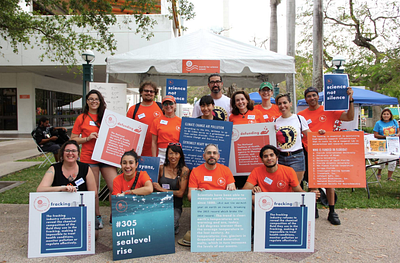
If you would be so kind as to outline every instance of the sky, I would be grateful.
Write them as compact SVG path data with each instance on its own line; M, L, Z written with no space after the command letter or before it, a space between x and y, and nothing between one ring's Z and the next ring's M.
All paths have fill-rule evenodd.
M269 32L270 22L269 24L270 11L269 0L228 0L230 6L225 10L229 10L229 18L228 27L231 28L228 33L230 38L254 45L253 39L256 38L256 42L260 43L269 37ZM219 30L224 27L223 0L190 0L194 5L194 10L196 14L195 19L185 22L184 26L188 27L188 33L201 29L210 29ZM278 53L282 54L286 54L286 1L283 1L278 7ZM267 49L269 49L269 42L267 42Z

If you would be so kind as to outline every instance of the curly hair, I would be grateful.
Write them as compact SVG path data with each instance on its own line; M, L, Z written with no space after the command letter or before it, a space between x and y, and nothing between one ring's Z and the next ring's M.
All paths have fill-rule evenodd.
M237 106L236 105L235 100L235 96L239 94L245 95L244 96L248 102L247 105L247 109L249 110L253 110L254 108L254 104L253 100L251 100L249 95L246 91L242 90L238 90L240 91L236 91L232 96L230 102L232 110L232 114L237 115L239 115L240 112Z
M151 81L144 81L146 82L142 82L139 88L139 93L141 94L143 91L145 86L151 86L154 90L155 93L154 93L156 97L158 93L157 84Z
M63 144L59 150L58 155L59 153L59 157L61 164L63 161L63 154L65 150L66 146L71 144L76 146L78 154L79 157L80 155L80 148L78 144L75 140L69 140Z

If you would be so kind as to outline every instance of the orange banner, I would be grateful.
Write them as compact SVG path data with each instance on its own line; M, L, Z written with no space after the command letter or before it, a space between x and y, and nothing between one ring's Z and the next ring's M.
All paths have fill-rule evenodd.
M365 160L364 143L364 135L362 131L353 132L328 132L324 135L320 135L316 132L308 133L308 166L309 188L366 188L366 182Z
M182 73L220 73L220 61L218 60L182 60Z

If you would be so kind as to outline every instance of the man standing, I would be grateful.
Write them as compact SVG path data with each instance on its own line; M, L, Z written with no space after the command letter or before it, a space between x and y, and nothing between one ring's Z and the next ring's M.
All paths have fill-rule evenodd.
M324 111L324 107L318 104L319 97L317 88L310 87L305 90L304 95L308 108L298 113L298 114L303 116L307 121L309 127L311 131L323 133L327 131L333 131L334 124L336 120L347 121L352 121L354 117L353 91L351 87L347 87L347 93L349 97L349 109L347 112L341 111ZM335 188L327 188L326 190L329 207L329 211L328 220L331 224L336 225L340 225L341 223L338 214L334 211L335 199ZM307 150L308 152L307 138L303 137L303 142L306 151L305 155L306 159L306 170L304 176L305 179L308 179L308 161ZM316 211L316 218L319 217L317 209Z
M192 190L236 190L235 181L232 173L229 168L221 164L217 163L220 157L218 146L214 144L210 144L205 147L204 151L203 156L205 163L193 169L190 175L189 183L188 200L191 201L191 194Z
M230 98L222 94L221 89L223 86L222 77L218 74L213 74L208 77L208 87L210 88L211 94L210 94L214 101L215 105L214 112L218 118L227 121L231 112L230 102ZM202 115L202 113L200 107L199 102L200 101L196 102L193 109L192 116L194 118L196 118Z
M55 130L62 130L66 136L67 129L63 127L51 127L49 123L49 119L47 117L43 117L39 119L37 128L32 132L33 137L41 149L45 152L52 152L55 158L56 162L59 162L58 152L61 146L65 141L55 135Z
M152 140L152 135L149 131L154 119L160 117L162 114L162 107L159 103L154 101L155 97L158 93L157 85L153 82L149 81L145 81L140 85L139 92L142 98L142 102L130 107L127 113L127 117L131 118L138 121L148 125L145 140L143 145L142 156L152 156L151 148Z

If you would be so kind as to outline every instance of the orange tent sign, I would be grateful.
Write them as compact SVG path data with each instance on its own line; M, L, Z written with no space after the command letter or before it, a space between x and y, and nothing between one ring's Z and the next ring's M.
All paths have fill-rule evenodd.
M320 135L316 132L308 133L308 164L309 188L366 188L366 182L365 160L364 139L364 135L361 130L356 132L328 132L324 135Z
M220 73L220 60L182 60L182 73Z

